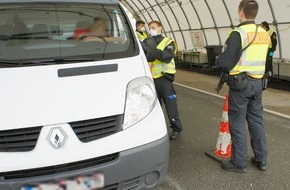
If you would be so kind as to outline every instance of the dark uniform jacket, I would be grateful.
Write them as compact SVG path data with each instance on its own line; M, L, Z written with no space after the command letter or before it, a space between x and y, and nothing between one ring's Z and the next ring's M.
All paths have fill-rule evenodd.
M147 38L142 41L141 42L142 47L148 62L154 62L152 61L156 60L157 56L157 47L156 49L157 45L155 39L151 37L149 37Z

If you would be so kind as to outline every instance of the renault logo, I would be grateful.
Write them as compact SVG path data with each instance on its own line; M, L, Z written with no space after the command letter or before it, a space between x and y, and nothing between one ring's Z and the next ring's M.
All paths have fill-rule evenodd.
M49 140L50 144L55 148L57 149L63 147L63 146L65 143L66 139L66 135L62 129L60 128L55 128L51 129L48 140Z

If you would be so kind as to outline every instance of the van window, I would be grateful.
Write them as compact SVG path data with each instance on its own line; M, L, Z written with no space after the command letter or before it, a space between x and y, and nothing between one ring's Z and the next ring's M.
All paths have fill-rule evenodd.
M0 55L1 67L5 63L8 65L21 66L27 64L36 65L40 65L71 62L83 59L86 60L104 60L128 57L136 55L138 51L136 43L129 26L124 14L118 5L108 5L80 3L76 4L58 3L23 3L19 4L1 4L0 9Z

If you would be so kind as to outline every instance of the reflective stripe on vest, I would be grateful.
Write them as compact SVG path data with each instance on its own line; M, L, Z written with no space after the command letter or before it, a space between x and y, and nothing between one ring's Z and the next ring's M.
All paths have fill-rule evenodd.
M139 31L136 31L138 37L140 41L142 41L148 37L146 33L144 31L142 35Z
M274 31L270 29L267 31L271 39L272 34L273 36ZM270 48L272 48L272 41L270 41L269 49Z
M163 72L171 74L175 74L176 72L175 67L175 63L174 58L173 58L170 63L164 63L157 59L153 62L149 62L150 69L152 74L152 76L154 79L159 78L164 75L161 73ZM164 37L162 41L158 44L157 49L161 50L162 51L170 44L174 41L166 37ZM175 52L176 54L176 51Z
M232 75L236 75L240 73L245 72L250 76L254 78L262 78L264 74L265 70L265 66L266 58L267 53L270 42L270 38L268 34L265 30L260 27L259 27L257 32L258 32L255 40L254 41L242 54L239 61L235 67L231 70L229 74ZM252 40L255 35L256 28L256 24L247 24L249 25L244 25L234 30L240 33L242 45L242 48L246 47Z

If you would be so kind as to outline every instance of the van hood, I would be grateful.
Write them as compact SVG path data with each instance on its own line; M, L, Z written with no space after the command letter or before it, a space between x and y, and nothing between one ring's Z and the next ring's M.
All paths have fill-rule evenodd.
M10 68L0 68L0 87L1 91L0 96L0 118L1 130L50 125L103 117L115 115L123 114L125 109L126 89L128 83L132 80L139 77L145 76L144 64L146 64L140 56L130 58L104 61L79 63L56 65L26 67ZM98 68L93 66L105 66L106 69L101 72L92 72Z

